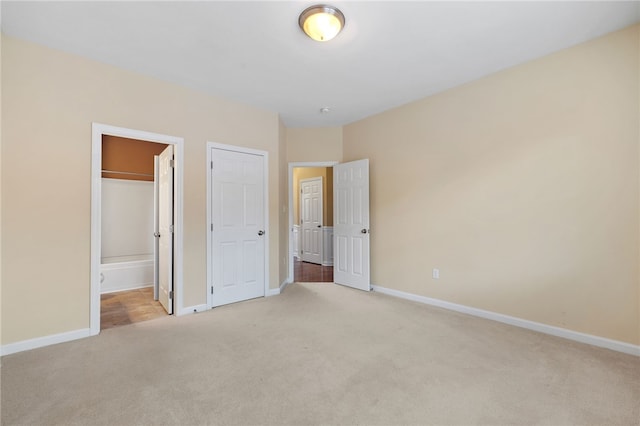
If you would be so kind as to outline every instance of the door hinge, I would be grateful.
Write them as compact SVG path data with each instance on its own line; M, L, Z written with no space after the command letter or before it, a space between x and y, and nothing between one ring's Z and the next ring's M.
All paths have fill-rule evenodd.
M169 294L169 299L173 299L173 291L170 291Z
M170 168L174 168L175 166L175 159L174 161L173 159L169 161L169 166Z
M213 231L213 224L211 224L211 231Z
M169 229L171 233L174 233L174 225L170 225Z
M213 286L211 286L210 291L211 294L213 294Z
M212 162L211 160L210 165L211 170L213 170L213 160Z

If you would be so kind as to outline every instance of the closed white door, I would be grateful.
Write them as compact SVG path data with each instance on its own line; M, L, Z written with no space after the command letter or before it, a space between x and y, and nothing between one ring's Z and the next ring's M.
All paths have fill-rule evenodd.
M334 282L340 284L363 290L370 291L370 251L369 206L369 164L368 159L364 159L334 166Z
M212 148L211 156L212 160L211 183L212 239L212 281L211 286L213 307L264 296L265 292L265 246L264 177L265 157L262 155Z
M174 188L173 145L169 145L159 156L158 191L158 275L158 299L169 315L173 313L173 230L173 216L174 210L173 206Z
M302 261L319 264L322 264L322 218L323 208L322 177L300 180L301 196L300 214L301 220L302 252L301 257Z

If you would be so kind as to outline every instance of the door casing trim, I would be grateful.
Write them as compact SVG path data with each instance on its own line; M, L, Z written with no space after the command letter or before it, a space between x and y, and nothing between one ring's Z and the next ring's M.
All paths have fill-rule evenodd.
M101 191L102 167L102 135L108 135L159 143L174 145L175 166L174 187L174 281L174 313L181 316L183 309L183 213L184 138L179 137L108 125L94 122L92 126L91 198L91 240L90 259L91 263L90 276L90 335L97 335L100 331L100 278L101 256L101 213L102 195Z

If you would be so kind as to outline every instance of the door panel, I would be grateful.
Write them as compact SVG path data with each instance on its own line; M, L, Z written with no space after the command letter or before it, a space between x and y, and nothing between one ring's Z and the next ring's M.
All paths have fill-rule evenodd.
M300 212L301 222L302 248L302 253L301 257L303 261L319 264L322 264L323 242L322 237L323 187L322 176L315 178L305 179L300 181L301 193L301 208Z
M173 314L173 211L174 213L173 204L174 189L173 178L173 145L169 145L159 156L158 214L158 299L168 314Z
M159 156L154 154L154 300L157 301L159 300L159 227L159 173L160 173L159 166Z
M336 283L368 291L370 290L370 257L369 208L369 168L368 159L345 163L334 166L334 279Z
M264 188L264 156L212 148L211 200L212 222L212 265L213 269L211 286L213 291L212 305L217 306L263 296L265 287Z

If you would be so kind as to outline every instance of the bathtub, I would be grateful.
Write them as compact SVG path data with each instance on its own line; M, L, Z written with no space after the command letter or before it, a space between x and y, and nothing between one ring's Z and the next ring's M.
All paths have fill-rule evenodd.
M100 279L101 283L101 293L108 293L146 287L150 287L154 285L154 264L153 255L138 255L134 256L125 256L102 258Z

